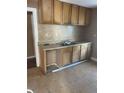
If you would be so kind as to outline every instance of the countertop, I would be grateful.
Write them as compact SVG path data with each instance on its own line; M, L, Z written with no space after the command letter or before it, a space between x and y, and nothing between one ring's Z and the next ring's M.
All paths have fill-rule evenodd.
M92 43L90 42L83 41L81 42L76 42L76 44L68 45L64 46L60 44L61 43L47 45L39 44L39 47L44 50L51 50L65 48L74 46L83 45L81 44Z

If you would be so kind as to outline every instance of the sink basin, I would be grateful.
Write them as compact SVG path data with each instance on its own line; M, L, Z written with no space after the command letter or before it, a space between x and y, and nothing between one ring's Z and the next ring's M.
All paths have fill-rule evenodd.
M72 42L69 44L65 43L61 43L60 45L65 46L71 45L78 44L77 42Z

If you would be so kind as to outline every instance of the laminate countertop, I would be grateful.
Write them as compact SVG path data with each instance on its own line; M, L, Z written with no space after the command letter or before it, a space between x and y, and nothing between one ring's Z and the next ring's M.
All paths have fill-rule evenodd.
M65 48L70 47L77 46L88 43L92 43L90 42L76 42L76 44L66 45L64 46L60 43L55 44L51 44L47 45L39 44L39 47L44 50L51 50Z

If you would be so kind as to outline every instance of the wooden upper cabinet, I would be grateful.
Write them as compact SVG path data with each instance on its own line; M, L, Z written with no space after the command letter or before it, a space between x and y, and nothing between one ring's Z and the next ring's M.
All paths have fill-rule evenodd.
M62 23L65 24L71 24L71 4L65 3L63 3L63 7L62 16Z
M91 9L82 7L75 5L73 5L68 3L62 2L58 0L33 0L35 1L31 0L28 0L28 6L38 7L38 18L40 24L58 24L73 25L88 25L90 23ZM32 2L36 1L35 2L35 3ZM38 6L37 5L38 2Z
M85 23L86 25L90 24L91 16L91 9L87 8L86 11L86 16Z
M39 23L52 24L53 22L53 0L39 0Z
M75 5L72 5L72 9L71 20L71 24L73 25L77 25L78 24L79 12L79 7Z
M54 13L53 17L54 19L53 20L55 24L62 24L62 2L61 2L58 0L54 0Z
M85 25L86 12L86 8L82 7L80 7L79 10L79 23L77 24L81 25Z

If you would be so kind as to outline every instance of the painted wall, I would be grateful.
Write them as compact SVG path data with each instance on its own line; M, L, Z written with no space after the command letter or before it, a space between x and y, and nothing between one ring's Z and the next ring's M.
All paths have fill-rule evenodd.
M97 10L96 8L92 9L92 13L90 26L89 24L85 29L84 36L83 34L84 38L83 39L87 41L91 41L92 43L92 52L91 56L95 58L97 58Z

